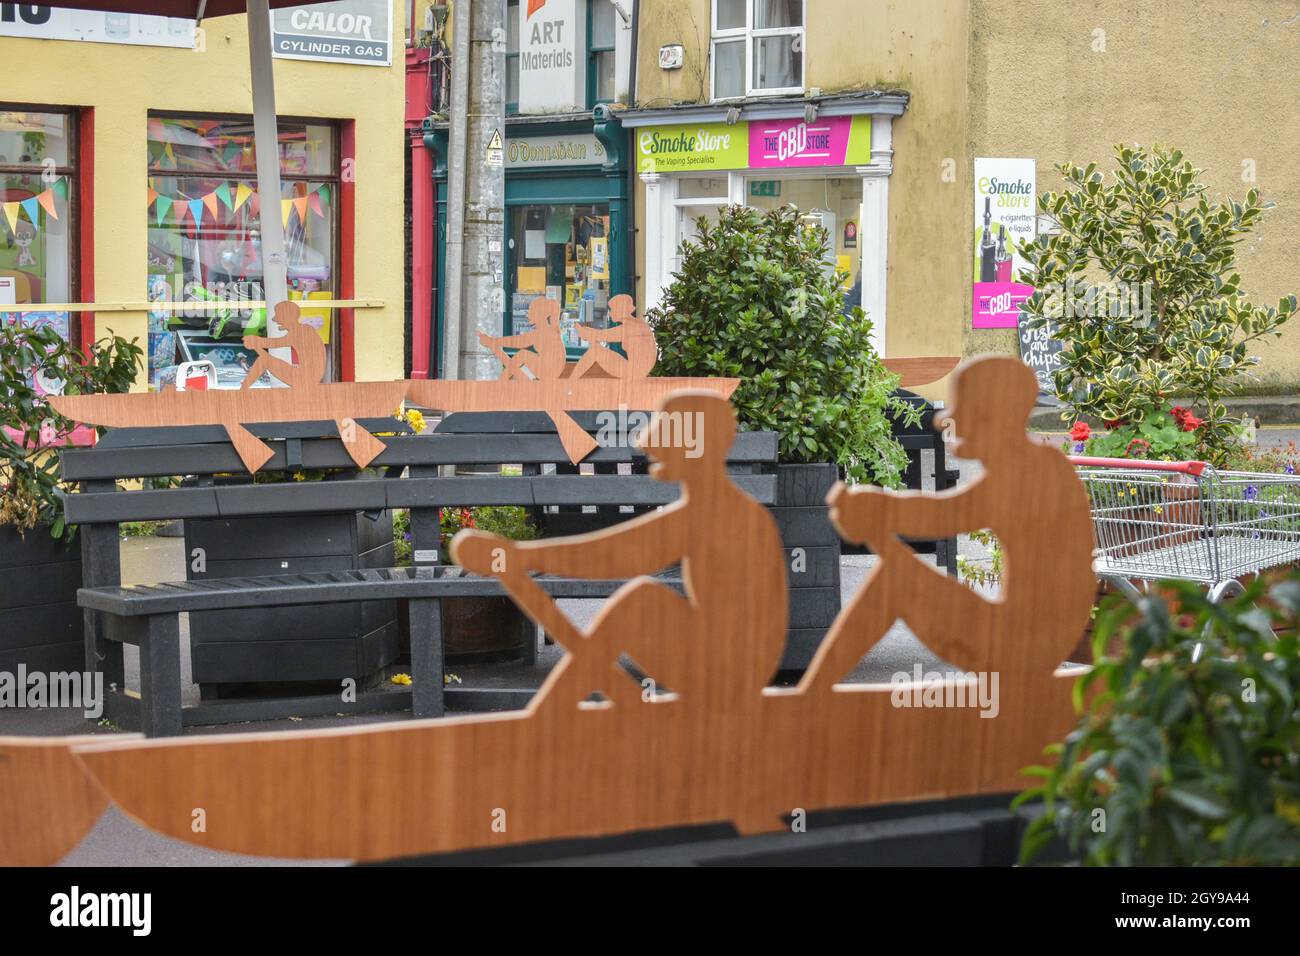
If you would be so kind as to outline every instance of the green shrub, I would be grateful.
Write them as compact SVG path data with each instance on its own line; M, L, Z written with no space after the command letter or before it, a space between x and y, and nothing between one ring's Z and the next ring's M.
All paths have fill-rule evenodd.
M77 428L75 423L58 414L34 388L30 377L38 373L61 382L65 394L115 393L128 391L141 365L143 352L137 344L115 337L94 343L86 356L50 327L31 327L5 319L0 321L0 393L6 397L0 404L0 498L0 525L10 525L22 533L42 524L48 527L53 538L71 537L74 532L64 524L58 455L50 449ZM12 437L4 428L12 429L19 437Z
M797 210L789 206L766 212L734 205L723 209L715 226L699 219L697 240L683 245L681 270L666 291L663 305L646 313L656 335L660 356L654 374L668 376L715 376L741 379L732 400L743 429L776 431L783 463L836 461L849 479L897 487L907 455L892 436L891 417L917 422L917 412L892 395L899 379L884 368L870 343L871 322L858 306L844 313L843 274L828 269L826 231L806 228Z
M1239 599L1213 606L1196 584L1167 582L1163 587L1173 595L1172 608L1159 596L1144 596L1136 609L1123 599L1109 601L1098 616L1093 642L1096 665L1076 686L1077 701L1096 689L1074 732L1048 750L1056 765L1028 770L1044 780L1016 800L1044 799L1047 812L1027 828L1021 857L1029 861L1056 836L1064 837L1085 863L1107 865L1300 864L1300 643L1294 630L1300 606L1300 577L1294 575L1270 585L1257 579ZM1110 638L1123 625L1124 652L1114 659L1103 655Z
M1115 146L1116 166L1108 182L1095 163L1083 168L1071 163L1056 166L1069 188L1041 195L1038 208L1058 221L1060 234L1042 234L1018 247L1028 266L1018 277L1036 290L1021 308L1031 327L1042 327L1050 320L1053 336L1065 343L1054 383L1057 397L1068 404L1066 421L1085 415L1136 429L1148 415L1158 415L1175 396L1192 400L1205 421L1196 431L1198 455L1221 465L1238 443L1239 423L1229 418L1221 399L1235 390L1259 357L1248 355L1248 344L1278 331L1296 308L1296 296L1285 296L1274 309L1250 304L1236 272L1236 247L1273 204L1263 202L1254 188L1243 199L1210 204L1198 170L1179 151L1157 146L1152 148Z

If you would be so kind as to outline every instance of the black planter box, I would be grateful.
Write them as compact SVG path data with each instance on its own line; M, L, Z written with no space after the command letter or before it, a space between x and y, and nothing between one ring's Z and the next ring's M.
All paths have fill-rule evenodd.
M82 581L81 549L51 538L47 527L32 528L23 538L12 527L0 527L0 671L14 673L20 663L30 671L57 672L83 671L85 662L82 613L76 602L76 592Z
M375 601L202 612L189 615L193 681L206 693L218 690L210 685L354 679L362 686L371 675L395 661L398 654L399 626L395 601ZM389 567L394 563L391 512L383 512L377 521L356 513L256 517L219 520L185 520L186 573L191 580ZM195 548L203 549L206 566L201 573L194 570Z
M798 671L806 668L840 610L841 602L840 558L841 539L830 521L825 497L839 477L835 463L777 465L776 505L770 506L782 539L789 584L789 615L787 643L780 669ZM802 548L802 570L796 570L793 551Z

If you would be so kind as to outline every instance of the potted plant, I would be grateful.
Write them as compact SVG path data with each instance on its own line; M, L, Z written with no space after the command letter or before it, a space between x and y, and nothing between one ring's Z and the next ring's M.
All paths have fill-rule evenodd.
M715 225L699 219L697 239L682 246L682 263L660 306L646 313L660 349L656 375L733 377L741 380L731 400L743 429L775 431L780 445L775 515L790 558L790 639L783 668L805 667L840 607L839 576L840 538L829 522L824 496L841 473L849 480L897 488L907 463L906 453L893 436L893 418L916 424L920 411L893 394L900 380L883 366L871 345L872 322L859 306L845 307L846 275L829 267L826 230L808 227L792 205L767 212L736 205L722 209Z
M1053 385L1067 422L1085 417L1104 423L1116 449L1132 447L1153 458L1154 432L1172 432L1179 452L1222 466L1242 444L1242 424L1228 417L1222 398L1238 389L1259 358L1248 353L1253 342L1276 335L1297 308L1295 295L1284 296L1275 308L1251 304L1236 269L1236 249L1270 207L1252 187L1243 199L1210 203L1198 170L1177 149L1115 146L1116 167L1108 180L1094 162L1083 168L1071 163L1056 166L1068 188L1040 195L1037 206L1060 226L1018 247L1027 265L1018 278L1036 290L1020 307L1028 328L1050 327L1052 336L1064 343ZM1170 405L1176 396L1198 411L1194 428L1181 428Z
M524 653L526 641L535 635L532 623L508 597L450 598L440 602L444 656L448 661L464 663L491 659L516 658ZM463 528L475 528L516 540L529 540L539 536L525 508L509 506L482 506L471 508L445 508L440 510L440 563L451 564L449 549L451 539ZM409 511L399 511L393 521L398 564L409 564L412 556Z
M117 336L93 343L88 356L77 349L53 326L28 325L0 316L0 389L6 397L0 405L0 613L9 625L0 630L0 671L14 672L20 663L31 670L54 671L81 670L84 666L82 615L76 604L76 590L81 586L81 554L73 545L75 529L65 524L57 447L66 443L79 426L56 413L45 398L52 393L126 392L141 366L142 349Z
M1291 865L1300 859L1300 768L1295 753L1300 727L1295 688L1300 687L1300 648L1294 626L1300 609L1300 578L1293 574L1271 583L1259 578L1227 606L1210 604L1197 585L1168 581L1161 595L1145 596L1137 607L1120 600L1102 611L1094 638L1095 665L1082 680L1080 700L1088 700L1075 731L1047 750L1052 765L1029 769L1042 780L1016 801L1042 800L1046 811L1026 829L1021 859L1029 861L1060 839L1087 865ZM1103 651L1116 633L1123 638L1116 654Z

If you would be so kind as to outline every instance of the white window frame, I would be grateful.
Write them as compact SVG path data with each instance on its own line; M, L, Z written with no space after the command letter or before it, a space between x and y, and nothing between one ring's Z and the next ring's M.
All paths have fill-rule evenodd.
M718 24L718 0L711 0L710 93L712 101L724 101L754 96L777 96L803 93L806 74L806 54L807 0L801 0L800 25L796 27L783 27L760 29L753 29L753 12L754 0L745 0L745 24L743 28L719 29ZM781 88L756 88L752 87L755 44L756 39L778 36L796 36L795 50L801 54L799 85ZM717 71L713 67L716 62L716 47L719 42L738 41L743 41L745 50L744 65L744 93L719 97L716 90Z

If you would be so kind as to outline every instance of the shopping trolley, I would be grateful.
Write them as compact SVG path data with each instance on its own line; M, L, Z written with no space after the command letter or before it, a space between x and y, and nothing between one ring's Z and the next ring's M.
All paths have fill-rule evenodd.
M1182 580L1206 585L1212 602L1243 589L1238 578L1300 560L1300 475L1221 471L1204 462L1166 462L1070 456L1089 495L1096 544L1095 573L1135 599L1141 595L1133 581Z

